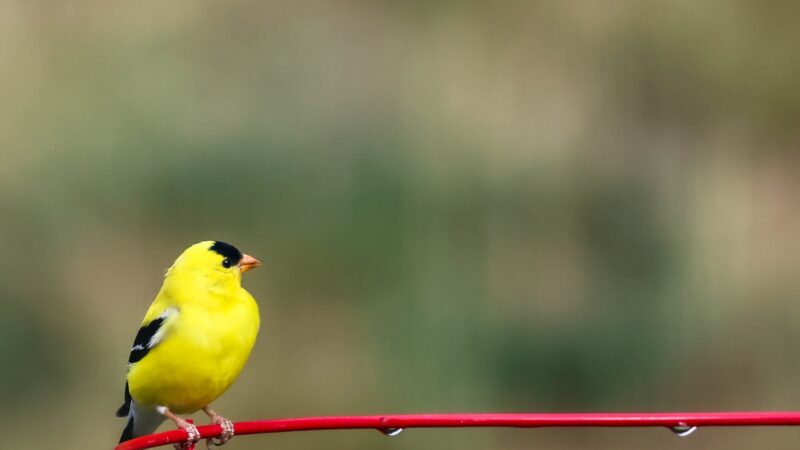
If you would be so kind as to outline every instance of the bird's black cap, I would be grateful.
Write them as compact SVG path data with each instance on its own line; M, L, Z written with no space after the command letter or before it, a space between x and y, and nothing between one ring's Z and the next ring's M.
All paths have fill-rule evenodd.
M210 248L210 250L215 252L230 260L233 265L238 264L244 255L240 252L237 248L230 244L220 241L215 241L213 245Z

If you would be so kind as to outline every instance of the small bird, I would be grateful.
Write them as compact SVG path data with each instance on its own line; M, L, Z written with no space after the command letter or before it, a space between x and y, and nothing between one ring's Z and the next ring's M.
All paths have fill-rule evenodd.
M176 415L192 413L201 409L208 415L212 423L220 425L223 431L217 444L222 445L234 435L233 423L210 409L209 404L221 395L234 382L246 363L256 339L260 323L258 306L255 300L241 285L241 274L262 265L258 259L240 252L235 246L219 241L204 241L187 248L167 271L161 289L147 312L130 351L123 405L117 411L117 417L127 417L127 423L119 442L154 432L165 419L170 419L188 434L187 442L194 444L200 437L197 427Z

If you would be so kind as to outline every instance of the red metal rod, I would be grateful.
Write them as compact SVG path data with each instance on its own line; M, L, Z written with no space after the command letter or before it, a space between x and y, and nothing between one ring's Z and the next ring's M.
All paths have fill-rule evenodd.
M680 431L689 427L720 426L800 426L800 412L788 411L769 412L628 413L574 413L552 414L424 414L402 415L346 416L278 419L234 423L236 436L252 434L315 430L354 429L371 429L384 430L428 427L510 427L525 428L548 427L659 427L676 428ZM120 444L114 450L141 450L184 441L188 435L182 430L174 430L140 437ZM216 437L222 432L218 424L198 427L202 438Z

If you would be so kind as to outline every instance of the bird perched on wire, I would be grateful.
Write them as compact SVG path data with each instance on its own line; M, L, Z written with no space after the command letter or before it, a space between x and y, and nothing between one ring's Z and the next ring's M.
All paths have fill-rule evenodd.
M217 444L224 444L234 435L233 423L210 409L209 404L221 395L236 379L246 362L256 339L260 321L258 307L254 299L241 285L241 274L261 265L260 261L221 241L205 241L193 245L184 251L167 271L161 289L147 312L130 351L124 404L117 410L117 416L129 418L119 442L154 432L165 419L170 419L180 428L186 431L191 445L200 439L200 434L194 425L176 415L188 414L202 409L214 424L220 425L223 431Z

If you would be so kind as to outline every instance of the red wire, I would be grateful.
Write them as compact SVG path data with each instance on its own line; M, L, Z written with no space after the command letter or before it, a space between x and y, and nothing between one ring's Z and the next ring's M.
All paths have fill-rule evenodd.
M770 412L631 413L578 413L550 414L430 414L320 417L265 420L235 423L235 435L240 435L297 431L345 429L374 429L388 431L394 429L428 427L512 427L525 428L548 427L645 427L660 426L685 431L688 427L717 426L800 426L800 412L786 411ZM119 444L114 450L141 450L184 441L188 435L182 430L174 430L145 436ZM219 425L198 426L202 438L217 437L221 432Z

